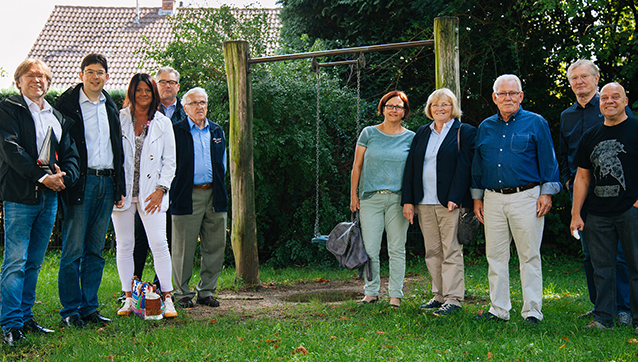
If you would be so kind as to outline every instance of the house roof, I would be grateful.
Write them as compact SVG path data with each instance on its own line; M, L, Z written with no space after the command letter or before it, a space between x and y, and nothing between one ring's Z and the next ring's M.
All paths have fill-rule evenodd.
M56 6L36 40L27 57L41 59L47 63L53 72L52 87L67 88L78 83L79 66L83 57L92 52L103 53L108 58L110 79L105 86L107 90L126 89L131 76L138 72L151 70L159 66L152 60L144 60L144 51L139 51L149 48L142 36L146 37L153 43L167 44L173 40L170 24L166 16L157 14L161 8L140 8L139 23L135 23L136 7L57 6ZM278 33L281 27L279 16L279 9L258 9L233 9L234 12L258 13L265 12L272 31ZM278 35L271 38L278 39ZM187 9L177 8L182 11ZM271 47L270 52L275 48Z

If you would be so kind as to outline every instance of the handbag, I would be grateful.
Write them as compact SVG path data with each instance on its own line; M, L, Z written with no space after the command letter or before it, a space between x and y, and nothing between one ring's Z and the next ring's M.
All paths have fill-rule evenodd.
M132 309L133 313L147 320L159 320L163 318L162 312L164 307L160 295L157 293L156 286L148 282L141 282L135 275L131 281L132 287L132 294L133 304Z
M475 240L480 230L481 226L480 222L476 216L472 208L459 208L459 218L457 236L458 241L460 245L466 245ZM463 125L462 122L457 133L457 148L460 156L460 131Z
M359 214L357 211L356 217L351 213L351 222L341 222L332 230L328 237L326 244L326 249L334 255L341 266L351 270L359 270L359 278L362 278L362 273L365 267L368 280L371 281L372 277L371 263L368 255L366 252L361 233Z

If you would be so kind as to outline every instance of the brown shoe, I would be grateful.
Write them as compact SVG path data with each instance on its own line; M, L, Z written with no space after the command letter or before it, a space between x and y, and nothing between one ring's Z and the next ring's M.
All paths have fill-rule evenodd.
M199 299L197 299L197 304L205 305L211 307L219 307L220 304L218 300L216 300L213 296L210 296Z

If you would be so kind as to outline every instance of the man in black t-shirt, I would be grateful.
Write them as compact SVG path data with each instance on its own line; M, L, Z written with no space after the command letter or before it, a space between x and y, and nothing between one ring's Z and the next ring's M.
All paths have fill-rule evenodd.
M594 315L594 319L588 327L592 328L605 329L613 327L616 313L616 263L617 243L619 239L625 254L630 275L630 297L634 328L638 323L638 120L627 116L625 108L629 102L624 89L619 83L609 83L602 88L600 95L600 110L604 117L604 123L593 127L583 135L574 160L578 168L574 183L574 197L572 211L571 231L582 230L589 244L597 294ZM588 213L586 223L581 218L581 209L586 198L588 205Z

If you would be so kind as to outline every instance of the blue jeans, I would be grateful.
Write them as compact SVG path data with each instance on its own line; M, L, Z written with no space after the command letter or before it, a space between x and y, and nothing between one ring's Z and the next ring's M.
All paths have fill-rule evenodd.
M4 212L3 217L4 221L5 239L4 258L0 273L0 324L5 332L10 328L22 327L23 323L33 318L32 307L35 301L35 293L38 276L52 232L58 205L56 192L46 189L38 192L41 198L38 205L28 205L7 201L3 202Z
M99 305L97 294L100 286L105 262L102 253L105 241L105 237L114 203L114 189L112 177L104 177L87 175L83 204L64 206L64 220L62 228L62 235L63 245L60 260L58 283L60 301L63 307L60 311L61 318L65 318L75 314L84 317L96 311Z
M629 273L627 267L627 265L621 243L618 240L618 249L616 269L616 275L617 311L630 312L629 284ZM589 296L591 303L595 305L595 301L597 296L594 280L594 270L591 261L589 246L587 240L583 232L581 235L581 243L582 251L584 256L583 265L585 272ZM573 185L570 184L569 191L573 201Z
M613 326L613 321L617 311L617 294L613 292L616 288L616 263L618 247L617 242L619 238L624 250L630 277L629 289L631 310L633 317L633 326L638 325L638 208L632 207L621 215L610 217L598 216L589 214L585 223L584 234L588 241L594 273L594 280L597 294L594 313L595 320L606 326Z

